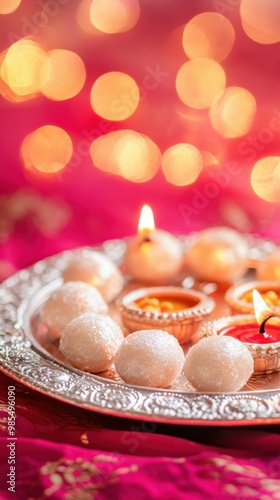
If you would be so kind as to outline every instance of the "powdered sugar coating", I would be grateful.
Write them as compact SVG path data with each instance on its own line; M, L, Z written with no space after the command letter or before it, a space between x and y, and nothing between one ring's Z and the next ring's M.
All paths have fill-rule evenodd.
M191 244L187 251L186 262L192 273L204 280L212 281L216 282L231 281L244 275L247 269L248 263L248 245L245 238L235 230L225 227L211 227L203 230L199 233Z
M97 289L85 283L77 281L70 282L70 281L60 286L62 287L55 291L43 305L40 312L42 322L46 325L50 332L54 337L59 338L63 330L70 321L76 317L84 313L89 311L101 314L108 314L108 307Z
M65 282L78 280L84 282L97 288L106 302L109 302L115 298L121 291L124 285L124 279L122 274L116 265L100 252L92 251L85 256L81 255L73 258L64 270L62 275Z
M121 328L108 316L103 316L92 313L85 313L71 321L62 332L59 348L66 359L70 361L72 365L82 370L97 373L105 370L111 367L116 355L117 351L123 340L123 334Z
M184 356L183 351L177 339L166 332L161 330L141 330L130 334L123 342L116 356L115 365L117 371L120 377L128 384L152 387L168 387L177 377L181 373L184 362Z
M238 340L232 337L220 336L219 335L206 337L201 340L188 351L183 370L184 374L193 387L199 391L208 392L231 392L236 391L243 387L253 372L254 368L253 358L251 354L244 344Z

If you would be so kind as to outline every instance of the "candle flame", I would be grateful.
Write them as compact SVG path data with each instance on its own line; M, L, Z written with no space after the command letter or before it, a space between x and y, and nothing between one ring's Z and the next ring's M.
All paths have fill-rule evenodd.
M270 318L274 316L273 312L266 303L263 299L259 292L255 289L253 291L253 302L255 313L256 318L258 325L262 325Z
M140 216L139 220L138 229L138 234L144 236L144 237L149 235L149 234L155 230L154 218L152 208L148 205L143 205Z

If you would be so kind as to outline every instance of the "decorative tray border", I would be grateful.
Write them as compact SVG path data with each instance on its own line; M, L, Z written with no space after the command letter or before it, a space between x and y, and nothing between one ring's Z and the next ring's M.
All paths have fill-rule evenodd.
M118 383L64 366L38 350L28 337L25 327L25 314L32 298L42 287L59 278L63 267L80 249L63 252L57 255L38 262L34 265L17 273L5 281L0 287L0 368L8 375L30 388L67 403L83 408L120 417L180 424L213 425L255 425L265 423L280 423L280 386L278 390L231 393L200 393L171 390L141 388ZM94 249L103 251L118 260L123 248L124 240L114 240Z

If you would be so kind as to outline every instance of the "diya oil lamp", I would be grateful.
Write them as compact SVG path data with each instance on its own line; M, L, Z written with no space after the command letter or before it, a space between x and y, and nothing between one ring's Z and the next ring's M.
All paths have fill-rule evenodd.
M254 360L254 374L272 373L280 370L280 317L275 316L275 314L265 302L257 290L253 290L253 300L255 315L238 315L226 317L207 323L202 330L202 334L205 338L210 335L224 335L233 337L242 342L248 348L252 355Z
M138 227L138 233L128 244L127 250L124 257L124 268L126 273L130 276L140 281L151 282L162 282L169 278L176 276L180 269L182 264L182 252L181 245L178 239L168 232L163 230L159 230L155 228L154 219L152 210L148 205L144 205L141 212Z
M183 344L190 340L198 328L214 309L215 305L214 300L203 293L193 290L188 290L178 287L167 286L165 287L152 287L137 289L127 294L119 301L118 306L120 311L123 324L129 333L139 330L156 329L164 330L176 337L180 344Z

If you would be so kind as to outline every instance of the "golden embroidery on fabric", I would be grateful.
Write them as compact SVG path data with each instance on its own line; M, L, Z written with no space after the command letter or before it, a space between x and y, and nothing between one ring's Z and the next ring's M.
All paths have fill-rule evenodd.
M58 201L50 198L43 197L38 193L30 189L25 188L10 195L4 195L0 196L0 242L6 240L13 232L17 222L29 217L38 231L48 237L55 237L67 224L71 216L71 209L66 203L61 200Z
M61 459L55 462L48 462L41 467L40 474L48 477L51 484L48 488L44 490L44 496L49 497L63 488L64 496L65 500L90 500L94 499L99 491L103 489L108 485L118 483L120 475L138 471L137 465L132 465L128 467L121 467L117 469L108 470L108 465L118 462L117 458L104 455L98 455L90 461L84 461L81 457L74 460ZM95 464L106 464L106 468L102 469Z

